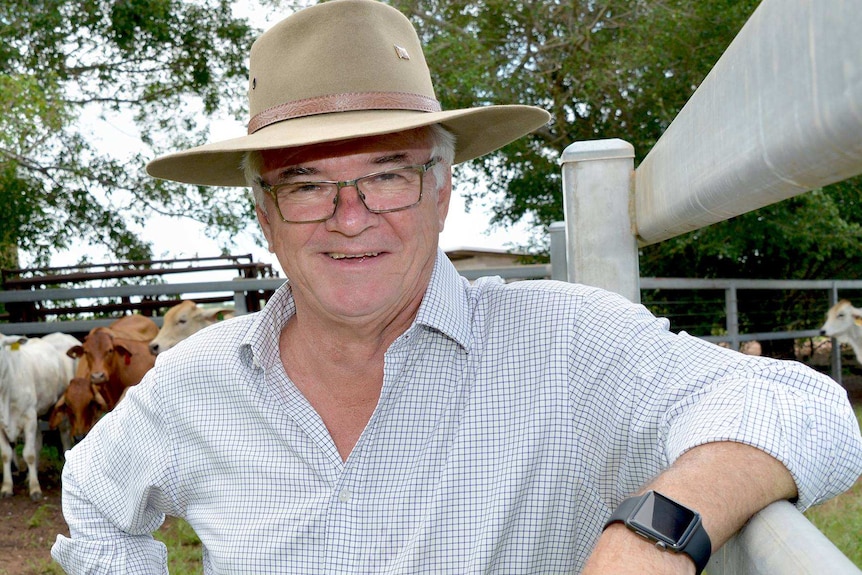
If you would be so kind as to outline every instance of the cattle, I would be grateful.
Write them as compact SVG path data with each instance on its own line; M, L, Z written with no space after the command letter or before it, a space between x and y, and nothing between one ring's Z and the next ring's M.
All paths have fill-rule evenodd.
M68 351L69 357L80 358L80 364L65 394L56 403L50 419L51 426L61 425L67 419L75 437L83 436L92 428L99 416L115 407L128 387L136 385L154 364L155 358L149 351L148 343L158 332L158 327L151 319L138 315L130 315L122 318L105 327L97 327L90 331L82 344L71 347Z
M158 334L150 343L150 350L152 354L156 355L171 348L184 339L198 331L218 321L233 317L235 310L231 308L218 308L212 309L199 307L194 301L186 300L170 309L166 314L161 328Z
M41 449L41 434L38 417L47 413L66 389L75 371L75 361L66 355L66 350L80 342L68 334L54 333L41 338L0 335L0 412L0 451L3 467L3 482L0 488L0 496L7 497L13 494L11 464L14 457L13 447L22 433L24 445L22 454L28 470L29 495L35 502L42 498L42 493L38 478L38 456Z
M834 338L841 344L848 344L852 347L858 363L862 364L862 309L856 308L847 299L842 299L833 306L827 313L826 321L820 329L820 334L826 336Z
M86 435L101 415L111 410L108 405L97 385L91 382L85 362L80 362L76 372L65 392L56 403L49 418L49 425L52 429L66 427L69 431L70 436L76 441Z

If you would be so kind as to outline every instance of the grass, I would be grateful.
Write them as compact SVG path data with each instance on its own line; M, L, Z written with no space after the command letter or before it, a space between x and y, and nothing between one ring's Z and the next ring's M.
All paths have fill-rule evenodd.
M46 515L47 515L57 508L57 506L52 504L41 504L27 521L27 527L33 529L42 526L46 519Z
M189 524L180 518L168 517L160 529L154 534L155 538L161 541L166 545L168 552L168 564L169 572L173 575L189 575L202 573L202 547L199 539Z

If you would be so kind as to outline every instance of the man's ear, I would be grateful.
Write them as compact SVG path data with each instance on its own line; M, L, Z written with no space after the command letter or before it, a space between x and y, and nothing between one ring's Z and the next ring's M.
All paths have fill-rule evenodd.
M438 232L442 232L444 228L445 223L448 213L451 197L452 190L451 186L452 182L451 167L445 171L445 180L440 187L438 185L437 200L438 224Z
M256 205L255 210L259 224L266 240L269 252L273 253L273 232L270 220L268 215L260 205Z

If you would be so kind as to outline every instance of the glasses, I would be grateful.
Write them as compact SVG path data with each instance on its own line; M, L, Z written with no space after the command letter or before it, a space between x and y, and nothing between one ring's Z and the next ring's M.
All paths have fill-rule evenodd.
M333 216L338 205L340 189L346 187L356 187L360 199L368 211L377 214L394 212L407 209L419 203L422 197L424 175L440 160L433 158L424 164L405 166L373 173L353 180L343 181L302 181L271 185L259 180L262 190L272 197L282 221L288 223L310 223L326 221Z

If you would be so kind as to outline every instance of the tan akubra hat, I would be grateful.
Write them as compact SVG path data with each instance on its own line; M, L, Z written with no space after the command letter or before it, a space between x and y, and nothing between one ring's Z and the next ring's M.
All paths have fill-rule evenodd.
M279 22L255 41L250 53L249 102L251 118L246 136L212 143L156 158L146 168L153 177L201 185L246 186L240 163L246 151L302 146L395 132L440 123L457 137L455 163L466 161L495 150L547 123L550 114L540 108L520 105L482 107L443 111L436 99L429 72L416 31L404 15L388 5L373 0L333 0L304 9Z

